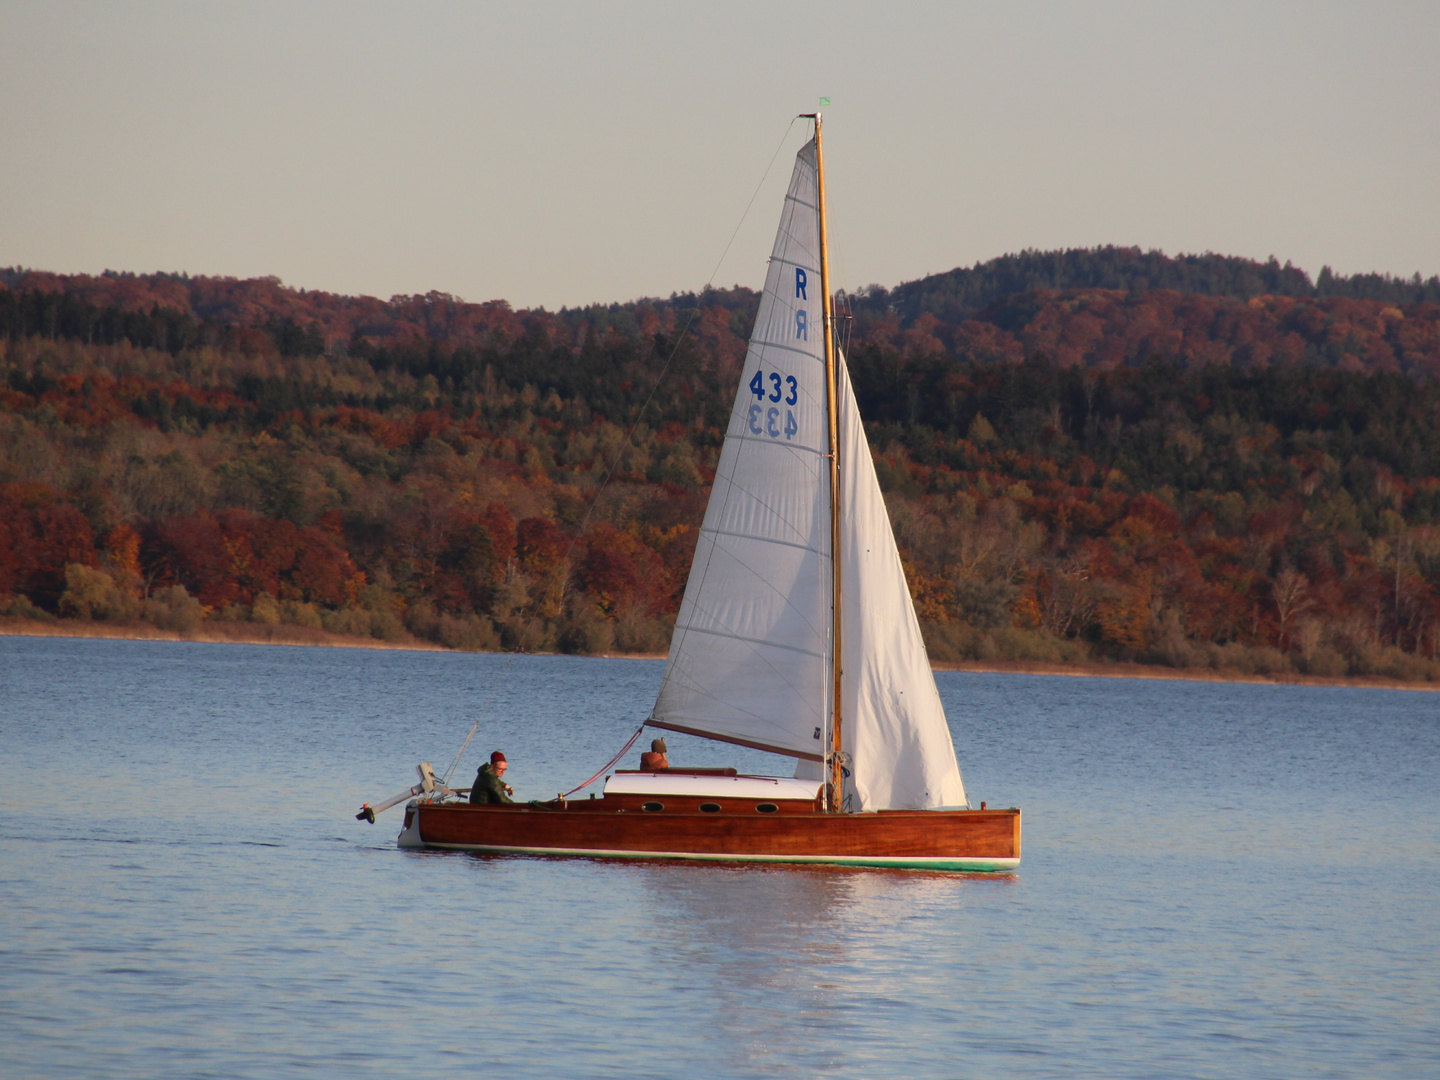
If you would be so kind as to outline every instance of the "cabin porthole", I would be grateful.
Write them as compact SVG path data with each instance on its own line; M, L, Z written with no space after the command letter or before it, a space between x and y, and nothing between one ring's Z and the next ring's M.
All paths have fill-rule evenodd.
M664 804L656 801L648 801L642 804L642 810L648 812L659 812L664 810Z
M710 802L699 803L699 811L706 813L717 813L721 811L721 804Z
M760 813L773 813L777 812L779 808L775 803L763 802L756 805L755 810Z

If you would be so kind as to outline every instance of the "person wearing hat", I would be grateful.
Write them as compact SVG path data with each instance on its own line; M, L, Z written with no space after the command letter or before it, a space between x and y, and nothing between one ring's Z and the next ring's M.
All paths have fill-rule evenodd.
M481 765L472 786L469 800L471 804L512 804L513 788L503 783L503 777L508 767L504 753L496 749L491 755L489 761Z

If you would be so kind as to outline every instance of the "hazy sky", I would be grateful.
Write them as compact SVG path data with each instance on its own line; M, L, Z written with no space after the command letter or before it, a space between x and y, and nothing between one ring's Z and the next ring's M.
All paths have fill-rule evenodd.
M0 1L0 263L71 272L170 270L243 277L274 274L293 286L385 296L438 289L466 298L558 307L699 288L708 281L783 136L784 146L714 283L760 284L793 154L807 135L791 118L827 95L826 140L838 285L892 284L1009 252L1111 243L1287 259L1308 270L1440 273L1440 2L1405 3L745 3L84 3Z

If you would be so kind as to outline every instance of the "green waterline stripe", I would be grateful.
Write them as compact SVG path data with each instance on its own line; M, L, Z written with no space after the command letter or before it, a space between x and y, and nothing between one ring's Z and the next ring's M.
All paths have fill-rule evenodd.
M776 855L720 854L660 851L638 851L614 849L592 849L452 844L425 842L422 847L434 850L616 858L634 858L677 859L719 862L752 862L835 865L903 869L917 869L974 872L1006 872L1018 868L1021 859L991 858L849 856L800 855L796 856Z

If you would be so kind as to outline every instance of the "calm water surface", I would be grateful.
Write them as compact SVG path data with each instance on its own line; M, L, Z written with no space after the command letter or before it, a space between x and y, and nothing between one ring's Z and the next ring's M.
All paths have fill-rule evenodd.
M958 674L939 676L971 799L1025 809L1024 863L1007 876L675 865L399 852L397 808L369 827L353 811L409 786L417 760L445 768L477 714L482 727L456 778L467 784L483 751L505 748L518 797L548 797L583 780L622 745L654 700L659 662L153 643L0 638L0 1073L7 1077L396 1077L446 1069L520 1077L1390 1077L1440 1076L1440 695L1402 692ZM670 735L671 760L773 770L778 758Z

